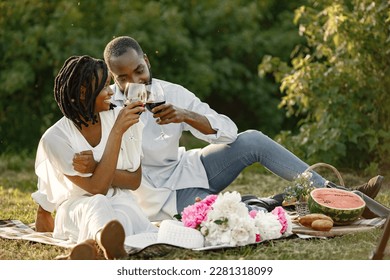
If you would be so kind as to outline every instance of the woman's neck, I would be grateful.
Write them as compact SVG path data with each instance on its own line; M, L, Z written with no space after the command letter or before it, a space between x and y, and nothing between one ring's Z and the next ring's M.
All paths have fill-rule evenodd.
M102 134L102 130L100 118L99 113L97 116L97 122L96 120L93 124L91 120L87 122L88 126L82 126L82 129L79 128L80 133L82 134L89 144L93 147L95 147L100 143Z

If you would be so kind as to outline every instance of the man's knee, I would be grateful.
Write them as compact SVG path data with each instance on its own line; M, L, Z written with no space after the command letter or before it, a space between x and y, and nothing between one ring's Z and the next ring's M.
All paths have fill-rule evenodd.
M263 146L263 142L264 143L270 139L269 137L265 135L261 132L256 130L248 130L239 134L239 135L236 141L238 145L242 145L249 148L249 147L253 146L254 147Z

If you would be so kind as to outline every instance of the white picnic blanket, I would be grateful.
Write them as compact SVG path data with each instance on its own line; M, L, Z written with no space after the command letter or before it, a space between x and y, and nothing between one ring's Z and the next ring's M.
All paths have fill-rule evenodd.
M76 243L53 238L51 232L36 232L34 229L34 224L27 225L18 220L0 220L0 238L26 240L34 242L57 246L68 248L72 248ZM160 244L178 247L185 248L172 243L160 243L158 233L144 233L142 234L138 234L126 237L125 244L125 248L129 255L135 254L151 246ZM199 251L234 247L235 246L223 245L219 245L217 246L210 246L192 249Z
M76 244L71 242L53 238L50 232L43 233L34 231L34 224L25 224L18 220L0 220L0 238L26 240L34 242L69 248L71 248ZM125 247L129 254L134 254L139 252L148 247L158 244L162 244L159 240L158 233L148 233L144 234L137 234L126 238ZM299 224L293 223L293 232L300 238L326 238L355 232L357 231L349 231L342 227L334 227L333 232L323 232L323 234L318 234L314 235L310 232L300 231L302 228ZM386 220L383 218L376 218L372 219L359 219L349 226L352 228L366 230L383 226ZM234 247L235 246L220 245L218 246L210 246L192 249L199 251ZM172 246L181 247L176 244L167 244ZM344 230L338 232L340 229Z

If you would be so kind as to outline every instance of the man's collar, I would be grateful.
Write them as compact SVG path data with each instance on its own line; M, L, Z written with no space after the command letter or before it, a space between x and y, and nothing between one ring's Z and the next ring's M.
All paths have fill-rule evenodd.
M114 91L113 100L118 101L124 101L125 99L124 94L120 91L119 87L115 84L111 85L112 90Z

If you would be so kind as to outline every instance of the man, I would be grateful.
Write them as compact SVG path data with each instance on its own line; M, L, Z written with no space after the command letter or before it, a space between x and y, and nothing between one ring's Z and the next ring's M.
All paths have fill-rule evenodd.
M254 163L258 162L275 174L289 181L307 169L308 165L286 149L259 131L250 130L237 134L237 127L228 117L217 113L206 104L202 102L191 92L179 85L156 79L151 76L151 64L136 40L130 37L125 36L114 39L106 45L104 57L115 82L112 87L114 94L112 101L115 105L123 106L125 101L123 94L126 83L160 83L165 94L166 103L156 107L152 110L153 114L146 112L141 115L141 119L145 126L142 145L144 156L142 163L143 177L141 187L135 192L140 204L151 220L160 220L170 218L175 214L180 212L187 206L194 203L197 197L203 198L209 194L222 192L240 173L244 168ZM185 147L179 147L179 140L183 131L189 131L196 137L211 143L204 148L185 151ZM374 198L380 189L383 177L378 175L357 189ZM272 198L258 199L257 205L270 210L281 204L284 195L280 194ZM313 171L312 179L315 187L324 187L331 183ZM166 137L160 138L160 125L162 125Z

